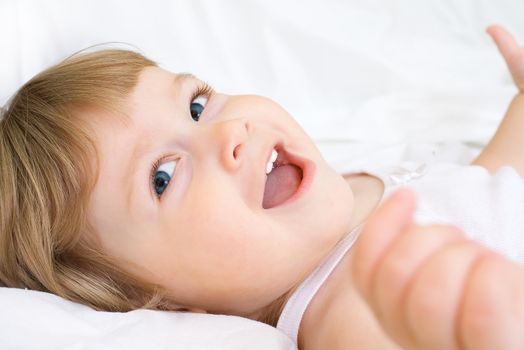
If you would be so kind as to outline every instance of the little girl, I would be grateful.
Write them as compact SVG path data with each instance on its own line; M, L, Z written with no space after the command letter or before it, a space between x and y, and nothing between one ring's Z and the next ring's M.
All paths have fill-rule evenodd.
M228 96L214 91L210 86L189 74L172 74L136 52L108 50L71 57L35 76L14 95L3 112L0 128L0 283L4 286L48 291L99 310L124 311L140 308L238 315L270 324L289 334L301 349L333 349L353 346L360 349L437 348L522 348L524 342L518 329L524 320L523 298L524 272L520 266L494 253L497 249L517 260L524 255L524 246L508 253L503 245L489 248L465 239L459 229L437 223L454 224L481 241L493 228L481 218L498 218L498 213L489 211L505 202L508 211L497 237L512 237L521 228L524 162L520 154L524 142L520 135L524 129L524 99L519 92L496 134L471 167L417 167L402 174L373 171L338 174L325 162L317 148L292 117L275 102L259 96ZM524 91L524 52L500 26L488 29L507 63L519 90ZM386 199L398 184L409 186L419 197L415 215L412 192L401 191ZM487 214L476 209L476 200L488 200ZM510 185L513 203L500 195ZM451 210L438 205L457 200ZM412 223L413 215L427 226Z

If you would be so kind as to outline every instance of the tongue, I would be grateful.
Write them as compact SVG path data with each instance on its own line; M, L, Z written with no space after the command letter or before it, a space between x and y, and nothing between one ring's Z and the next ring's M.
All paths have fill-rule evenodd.
M302 172L300 168L291 164L282 165L275 168L268 174L263 199L263 208L267 209L278 205L283 202L294 194L298 188L302 178Z

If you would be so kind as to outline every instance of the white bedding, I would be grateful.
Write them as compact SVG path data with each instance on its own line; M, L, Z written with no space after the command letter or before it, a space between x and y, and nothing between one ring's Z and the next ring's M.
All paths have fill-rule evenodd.
M437 159L467 163L491 136L515 90L501 58L483 30L492 22L502 23L524 43L524 3L520 0L491 1L487 0L373 0L280 1L184 0L117 1L1 0L0 8L0 106L24 82L41 70L75 51L97 43L115 41L131 43L168 70L192 72L208 81L219 90L230 93L255 93L271 97L287 108L313 137L333 167L349 163L356 167L389 163L407 159ZM44 293L0 288L0 349L144 349L290 349L293 345L283 334L266 325L237 317L138 311L123 314L98 312Z
M70 302L51 294L33 291L27 291L8 288L0 288L0 332L1 336L0 349L29 349L49 350L54 349L163 349L247 349L293 349L294 347L286 336L270 326L257 322L234 316L165 312L146 310L137 310L125 313L96 312L86 306Z

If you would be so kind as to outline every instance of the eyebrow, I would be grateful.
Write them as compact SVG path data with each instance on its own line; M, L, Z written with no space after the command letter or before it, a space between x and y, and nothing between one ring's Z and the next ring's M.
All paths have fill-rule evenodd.
M156 139L148 134L146 137L143 133L136 137L139 141L135 143L132 151L127 163L126 170L123 174L127 187L126 204L128 213L130 212L130 208L134 191L138 183L140 187L140 181L137 182L137 169L140 164L144 163L143 160L144 156L148 154L150 150L148 146L151 142L149 141ZM180 73L176 74L170 87L175 91L188 80L193 80L198 79L196 76L190 73ZM148 193L151 193L150 184L148 178ZM149 171L147 173L149 177ZM127 176L129 173L130 177ZM176 98L176 94L174 94Z

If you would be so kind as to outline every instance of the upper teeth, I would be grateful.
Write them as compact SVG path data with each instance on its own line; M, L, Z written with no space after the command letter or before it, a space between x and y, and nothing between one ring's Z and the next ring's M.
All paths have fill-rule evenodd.
M270 157L266 165L266 174L270 173L273 168L273 164L277 158L278 156L277 150L273 149Z

